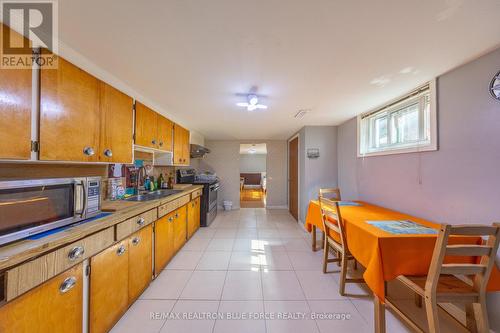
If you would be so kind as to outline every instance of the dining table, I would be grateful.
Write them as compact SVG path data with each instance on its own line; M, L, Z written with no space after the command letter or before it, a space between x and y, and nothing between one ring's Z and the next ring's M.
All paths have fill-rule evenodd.
M339 207L344 225L349 250L352 255L365 269L363 276L364 280L374 295L375 317L375 332L385 332L385 317L386 283L401 275L424 276L428 273L440 224L366 202L360 201L339 201ZM305 229L311 233L315 244L316 230L324 231L320 207L318 200L311 200L308 207L305 224ZM383 223L402 221L420 226L413 232L394 232L384 227ZM489 291L500 291L500 269L495 265L490 277L487 289ZM449 239L449 244L475 244L483 242L480 237L454 236ZM454 263L472 263L478 258L464 257L452 257ZM313 244L314 251L317 245Z

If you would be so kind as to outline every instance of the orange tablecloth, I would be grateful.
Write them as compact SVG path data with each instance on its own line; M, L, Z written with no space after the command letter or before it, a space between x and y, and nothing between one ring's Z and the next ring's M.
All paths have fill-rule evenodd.
M368 286L380 300L385 300L385 281L390 281L400 275L426 275L429 268L437 235L420 235L402 234L396 235L384 231L365 222L369 220L409 220L438 230L440 225L432 222L359 201L363 206L344 206L340 207L345 226L349 249L352 254L366 269L363 276ZM323 230L319 202L312 200L309 205L305 226L310 233L313 225ZM500 291L500 272L496 266L492 272L488 286L488 291ZM482 240L475 237L451 237L450 243L460 244L480 242ZM470 258L454 258L448 258L448 260L456 263L472 259Z

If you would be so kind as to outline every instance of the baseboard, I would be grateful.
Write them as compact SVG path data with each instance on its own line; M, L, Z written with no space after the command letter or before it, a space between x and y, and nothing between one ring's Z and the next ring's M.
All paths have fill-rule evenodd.
M269 205L265 207L268 209L288 209L288 206L284 205L270 206Z

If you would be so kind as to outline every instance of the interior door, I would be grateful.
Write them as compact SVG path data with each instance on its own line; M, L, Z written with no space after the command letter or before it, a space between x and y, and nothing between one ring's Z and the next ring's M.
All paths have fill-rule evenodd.
M41 70L40 105L40 160L93 162L98 161L98 156L100 133L99 86L99 80L91 75L60 57L57 69Z
M80 264L53 278L41 285L31 290L0 308L0 332L14 332L19 333L42 332L55 332L56 328L58 332L77 333L82 333L82 327L83 285L83 271L82 264Z
M128 242L125 240L91 258L90 293L89 328L91 333L107 333L119 319L127 308L129 303L128 290L128 279L129 265L128 256Z
M154 257L155 263L155 275L159 274L174 255L174 218L176 212L175 211L166 215L155 222L155 234L154 232L155 241L154 245L155 251Z
M0 159L30 159L31 151L31 133L32 73L31 69L0 69ZM11 38L23 40L23 37L11 30L6 26L2 24L2 29L8 29L4 32L11 34Z
M140 102L136 102L135 113L135 144L145 147L154 148L158 148L158 142L157 131L158 125L157 123L158 119L158 114Z
M288 166L289 174L289 210L291 215L298 221L298 137L297 137L289 141L289 168Z
M99 157L100 161L106 162L123 163L132 163L133 137L133 99L108 84L101 82L100 87L101 130L100 133L101 137L100 142Z
M129 300L129 304L135 301L149 284L152 278L152 226L148 225L132 235L128 238L129 242Z
M173 123L168 119L158 114L158 148L161 150L172 151L173 131Z

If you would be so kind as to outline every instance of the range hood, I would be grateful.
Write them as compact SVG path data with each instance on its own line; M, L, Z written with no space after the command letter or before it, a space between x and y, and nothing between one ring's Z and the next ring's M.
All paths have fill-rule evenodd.
M200 158L204 156L206 154L210 153L210 150L207 148L197 144L191 144L190 147L190 157L193 158Z

